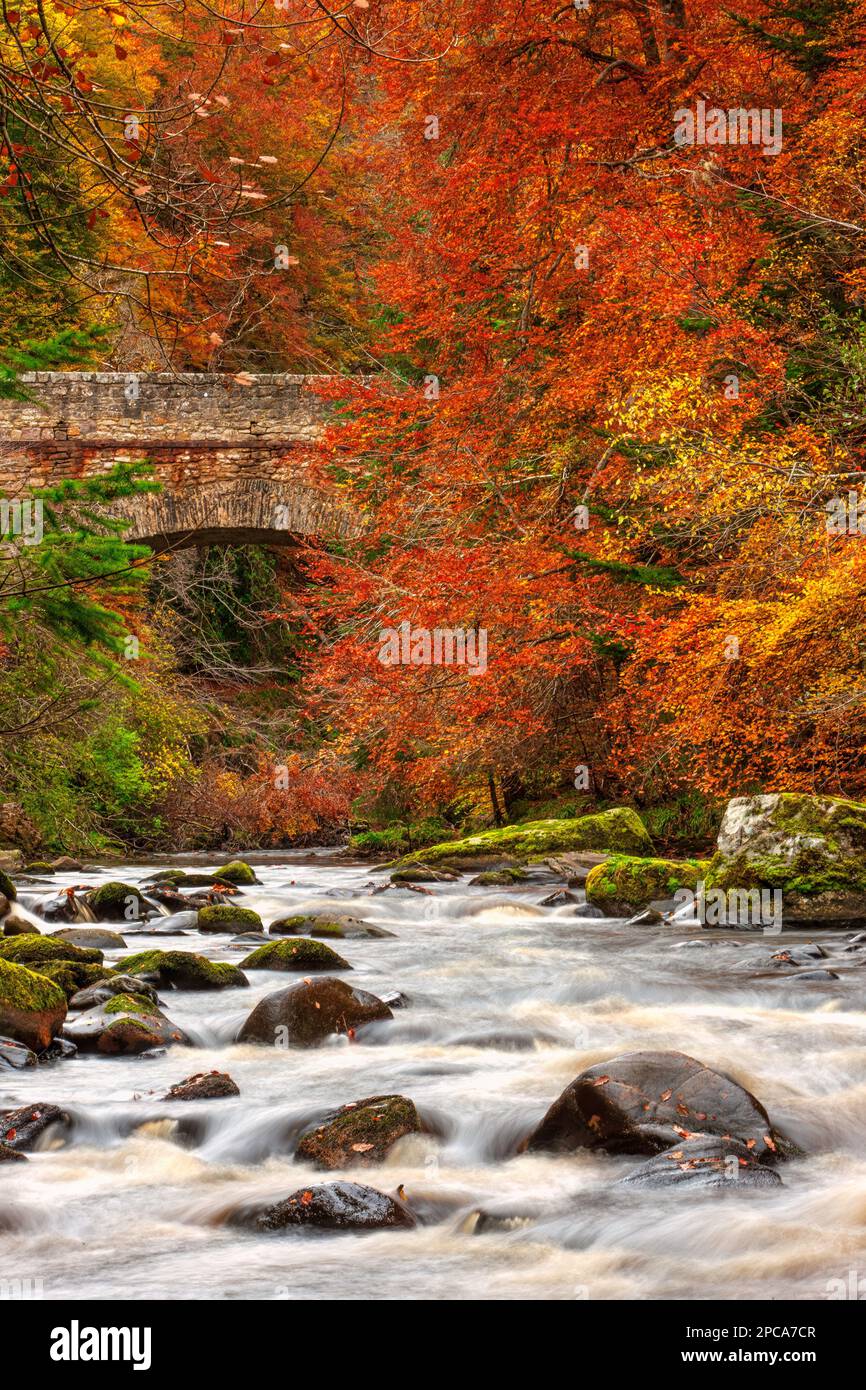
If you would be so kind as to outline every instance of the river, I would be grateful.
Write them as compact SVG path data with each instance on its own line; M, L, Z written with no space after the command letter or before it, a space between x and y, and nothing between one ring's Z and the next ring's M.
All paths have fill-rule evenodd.
M28 1280L48 1299L705 1299L822 1299L866 1273L866 1030L861 952L843 953L850 933L822 933L815 939L839 952L836 982L802 981L765 965L779 938L580 919L574 909L537 906L554 885L541 877L506 891L460 883L435 885L430 896L399 889L370 896L370 884L384 879L327 851L250 857L262 882L238 900L270 921L305 906L344 906L395 935L334 943L353 966L350 982L374 993L399 990L409 1003L353 1044L343 1037L316 1049L296 1050L234 1044L237 1029L261 995L294 982L292 975L250 971L250 989L199 993L162 990L163 1009L197 1041L150 1058L84 1056L23 1071L0 1071L1 1105L53 1102L70 1111L76 1124L67 1143L0 1166L0 1281ZM799 1143L807 1155L782 1166L782 1188L719 1194L621 1188L616 1181L642 1160L598 1155L515 1154L516 1144L581 1069L625 1051L675 1048L732 1074L765 1104L775 1125ZM400 1183L425 1216L418 1228L361 1235L244 1233L224 1223L225 1213L250 1197L283 1197L307 1184L344 1177L392 1192ZM401 1139L384 1166L325 1175L294 1161L291 1150L298 1132L337 1104L391 1091L410 1096L438 1134ZM179 1105L158 1100L167 1087L192 1073L213 1068L231 1073L240 1097ZM128 933L129 948L185 949L237 963L244 955L225 935L144 936ZM135 884L170 860L56 875L50 888L116 879ZM173 857L170 866L200 870L201 859ZM478 1210L497 1218L478 1233Z

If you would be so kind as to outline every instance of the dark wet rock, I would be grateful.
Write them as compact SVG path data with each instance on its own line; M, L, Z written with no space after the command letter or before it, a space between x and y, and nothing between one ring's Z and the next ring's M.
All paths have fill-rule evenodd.
M583 851L558 855L548 858L546 862L550 870L566 881L567 887L583 886L590 871L609 857L604 852Z
M78 1046L82 1052L97 1052L104 1055L134 1055L176 1043L184 1044L190 1041L181 1028L172 1022L151 1000L140 994L133 995L121 994L115 996L106 1003L98 1005L67 1021L63 1035Z
M509 1232L528 1227L536 1222L540 1213L536 1210L530 1212L519 1212L511 1209L500 1211L492 1211L486 1208L476 1208L465 1217L460 1224L460 1234L478 1236L494 1233Z
M199 954L181 951L164 951L155 949L140 952L118 961L118 969L132 977L141 977L158 989L215 990L247 986L248 982L241 970L230 963L214 962Z
M78 1049L74 1043L58 1035L52 1041L48 1048L39 1054L38 1061L40 1065L53 1063L62 1060L69 1060L77 1055Z
M578 903L577 897L569 891L560 889L541 900L538 905L544 907L556 907Z
M526 870L520 867L505 867L497 869L488 869L478 874L470 880L470 886L509 886L527 881L530 877Z
M198 909L186 909L156 918L150 925L150 931L155 934L183 934L190 930L195 929L198 917Z
M62 1027L67 1011L66 997L62 989L44 976L22 965L0 959L0 1035L21 1043L38 1053L44 1050Z
M14 901L17 896L17 890L14 882L10 876L0 867L0 893L9 902Z
M39 935L39 929L25 918L12 911L2 919L2 935L6 936Z
M526 1149L568 1152L585 1148L617 1153L653 1154L698 1134L727 1135L751 1146L760 1160L794 1152L794 1147L774 1130L761 1102L730 1077L680 1052L644 1052L627 1053L585 1070L565 1089L527 1140Z
M828 953L821 947L812 943L808 943L804 945L787 947L773 953L770 958L770 964L775 967L796 966L812 964L817 960L826 958Z
M326 939L394 938L395 933L347 915L322 913L320 914L304 914L278 919L271 923L268 929L270 935L289 935L293 936L306 935Z
M348 1034L351 1038L357 1029L371 1022L392 1018L392 1011L379 998L333 977L326 976L313 981L308 981L268 994L259 1002L242 1027L238 1036L238 1042L256 1042L274 1046L315 1046L331 1034Z
M71 923L87 920L87 913L82 910L82 905L76 897L75 891L71 888L53 897L42 899L32 904L32 910L45 921L50 923L61 922Z
M35 1053L23 1043L10 1038L0 1037L0 1070L17 1070L36 1065L37 1059Z
M352 965L325 943L306 937L296 938L285 938L275 941L269 941L255 950L241 961L241 969L256 969L282 971L305 971L350 970Z
M383 990L380 996L382 1002L392 1009L403 1009L409 1007L410 999L406 994L400 991L391 989L393 990Z
M85 900L97 922L133 922L141 918L147 909L146 901L137 887L120 882L112 881L99 886L88 893Z
M459 881L459 874L450 871L419 864L419 865L395 871L391 874L391 882L396 885L420 884Z
M604 918L606 914L599 908L590 904L584 903L576 906L573 913L570 916L587 920L600 920Z
M658 1154L622 1179L621 1184L642 1187L687 1187L704 1191L708 1189L725 1190L735 1193L758 1188L769 1189L781 1186L782 1181L777 1172L757 1161L752 1151L744 1144L731 1139L701 1136L692 1138Z
M275 1231L293 1227L310 1227L331 1230L376 1230L390 1228L410 1228L416 1225L415 1217L400 1197L386 1194L367 1186L350 1182L334 1182L299 1190L283 1200L265 1207L236 1213L231 1223L250 1227L259 1231Z
M171 915L178 915L182 913L194 912L197 921L199 910L212 905L220 900L219 895L203 893L195 894L182 894L173 888L156 887L148 890L148 896L155 902L166 908Z
M665 918L661 912L654 908L648 908L628 919L627 926L652 926L659 925L664 922Z
M0 1141L19 1152L32 1151L43 1137L57 1138L70 1124L69 1116L59 1107L52 1104L36 1103L5 1111L0 1119Z
M7 1144L0 1142L0 1163L8 1161L26 1161L26 1155L17 1151Z
M794 983L809 982L824 982L836 980L840 978L837 973L829 970L812 970L800 972L792 978Z
M86 988L79 991L69 999L68 1006L70 1010L82 1010L104 1003L117 994L141 994L155 1003L159 1003L156 989L142 979L129 975L119 973L112 976L103 978Z
M302 1135L297 1146L295 1157L316 1167L331 1170L359 1166L371 1166L380 1164L397 1141L405 1135L422 1132L422 1127L414 1103L408 1098L398 1095L384 1095L365 1098L345 1105L325 1117L322 1122Z
M263 930L262 932L252 932L242 933L232 938L228 944L233 949L245 949L250 946L254 946L267 944L269 938Z
M214 1070L208 1073L198 1073L171 1087L164 1097L165 1101L195 1101L240 1096L240 1090L232 1078L226 1073Z
M215 933L236 933L240 931L264 931L262 920L257 912L230 904L207 906L198 912L197 929L202 932Z
M50 934L52 938L63 940L83 948L95 948L101 951L125 948L126 943L122 935L102 927L70 927L60 929Z

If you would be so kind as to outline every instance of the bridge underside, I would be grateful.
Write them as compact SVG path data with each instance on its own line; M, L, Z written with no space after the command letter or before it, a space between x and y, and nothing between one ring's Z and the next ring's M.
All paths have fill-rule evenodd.
M356 519L324 493L300 483L253 479L231 484L202 485L195 493L153 493L117 502L112 510L130 524L125 536L128 541L147 545L156 552L212 545L250 545L291 546L300 544L303 538L347 536L358 530Z

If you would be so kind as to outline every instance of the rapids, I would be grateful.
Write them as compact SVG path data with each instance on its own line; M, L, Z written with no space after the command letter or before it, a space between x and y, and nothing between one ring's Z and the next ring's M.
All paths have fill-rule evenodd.
M52 1101L71 1112L75 1127L66 1143L29 1154L29 1162L0 1164L0 1286L27 1280L47 1298L340 1299L821 1299L866 1269L866 1004L859 952L832 963L839 980L806 982L761 967L781 938L733 932L704 933L688 921L661 928L579 918L575 908L540 908L553 883L542 875L505 892L457 883L432 885L432 896L401 889L370 895L385 878L326 851L250 857L262 882L238 899L269 921L315 904L345 910L394 932L394 937L334 942L354 968L350 982L376 994L400 991L409 1003L353 1044L343 1037L309 1051L236 1045L232 1038L257 999L299 977L250 971L250 989L209 993L161 991L164 1011L198 1043L149 1058L84 1057L0 1074L0 1106ZM517 1144L580 1069L625 1051L677 1048L736 1076L808 1155L781 1167L784 1186L769 1191L720 1194L632 1189L615 1185L640 1159L514 1153ZM391 1192L400 1184L423 1220L417 1229L364 1235L250 1234L224 1225L224 1214L249 1197L286 1195L304 1185L347 1176ZM401 1139L384 1166L324 1175L293 1160L294 1141L308 1124L339 1104L387 1091L410 1096L437 1135ZM253 947L232 948L229 935L151 936L121 926L131 952L152 945L237 962ZM172 1083L212 1067L231 1073L242 1094L227 1100L168 1105L158 1098ZM20 889L22 908L72 883L140 882L167 860L69 874ZM822 932L812 939L843 948L847 934ZM171 866L201 869L196 857L176 857ZM810 937L785 932L784 945Z

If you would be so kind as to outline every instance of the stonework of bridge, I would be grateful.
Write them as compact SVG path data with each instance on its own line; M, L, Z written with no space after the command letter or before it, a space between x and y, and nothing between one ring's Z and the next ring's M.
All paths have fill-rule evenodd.
M162 550L209 544L297 545L299 538L346 536L358 530L357 520L326 491L309 484L303 450L318 438L325 416L325 406L315 387L322 378L283 374L253 375L245 385L229 374L47 372L24 375L20 380L30 399L0 402L0 496L15 498L30 489L103 474L119 462L148 462L162 490L112 504L115 511L131 523L126 538Z

